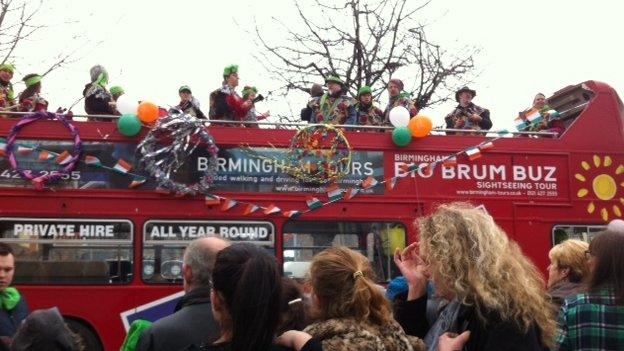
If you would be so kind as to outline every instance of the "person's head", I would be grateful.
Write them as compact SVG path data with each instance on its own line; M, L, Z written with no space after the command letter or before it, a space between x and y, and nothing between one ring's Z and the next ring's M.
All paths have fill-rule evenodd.
M114 86L109 89L114 101L117 101L118 98L125 93L124 89L120 86Z
M192 98L192 92L189 86L185 85L179 88L179 94L181 101L182 101L186 102L191 100Z
M256 96L258 91L256 87L252 86L246 86L243 88L242 95L243 99L246 100L251 100L255 99Z
M90 70L90 75L91 83L94 83L104 87L108 84L108 74L106 70L103 66L99 65L94 65Z
M339 77L334 75L329 75L325 80L325 81L329 94L332 95L340 93L344 84L344 83Z
M607 230L598 234L590 243L588 251L588 263L590 271L589 288L593 290L610 287L614 290L617 301L619 305L624 305L624 234Z
M624 234L624 220L618 219L613 219L607 226L607 230Z
M314 256L310 266L310 283L312 288L314 307L312 311L313 318L324 320L335 318L353 318L381 326L391 320L391 310L389 302L375 283L375 277L369 261L360 253L345 247L331 247Z
M215 262L216 257L219 251L230 245L227 241L219 237L205 237L193 241L186 247L183 258L183 264L184 290L187 292L193 289L201 287L210 287L211 278Z
M558 283L567 281L575 283L581 283L588 275L589 271L585 256L585 252L588 250L589 244L581 240L570 239L554 246L549 253L550 264L548 267L548 278L547 287L549 288Z
M10 286L13 280L14 273L15 269L15 261L12 248L8 244L0 242L0 292L3 292L6 288Z
M464 203L443 204L432 214L417 220L420 236L420 256L428 265L436 291L443 296L453 296L463 304L475 306L477 315L487 324L483 314L486 310L496 312L502 320L515 322L526 331L535 323L540 328L543 344L551 345L555 331L554 317L545 293L543 280L539 271L523 254L518 245L510 240L501 228L497 226L492 217L483 210Z
M395 97L399 95L404 88L404 83L399 79L391 79L388 83L387 88L390 97Z
M310 91L310 96L313 97L319 97L323 95L324 94L323 87L322 85L315 83L314 83L311 88Z
M6 64L0 64L0 81L7 83L13 78L14 70L15 69L13 65L4 63Z
M42 76L35 74L27 74L22 80L25 84L26 88L20 95L19 101L32 96L41 92L41 84Z
M462 106L466 106L470 104L472 100L476 95L476 91L471 89L467 87L462 87L462 88L457 91L456 90L455 97L456 101Z
M80 341L79 337L70 330L65 323L57 308L49 308L51 309L33 311L24 321L19 328L12 341L11 346L12 351L42 350L57 351L74 351L83 350L84 348Z
M540 93L539 93L535 95L533 102L533 107L539 109L540 109L544 107L546 103L546 98L544 94Z
M364 86L359 89L358 94L358 98L359 102L365 105L370 105L372 102L372 91L371 87L367 86Z
M264 248L248 243L236 243L224 249L218 253L212 277L213 288L211 292L211 299L214 316L221 326L222 338L230 339L232 349L240 351L263 350L267 349L271 343L280 318L279 312L282 292L281 275L276 260Z
M280 322L276 334L279 335L289 330L303 330L308 325L305 310L302 287L296 280L282 276L282 300L280 304Z
M233 88L237 87L239 83L239 79L238 70L239 69L238 65L230 65L226 67L225 66L223 73L223 75L224 83Z

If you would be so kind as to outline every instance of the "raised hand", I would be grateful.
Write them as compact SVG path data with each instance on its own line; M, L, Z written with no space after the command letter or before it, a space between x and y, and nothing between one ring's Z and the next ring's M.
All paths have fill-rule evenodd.
M429 277L429 273L427 265L418 254L419 247L419 243L416 242L411 244L402 251L398 248L395 250L394 261L401 273L406 279L409 287L408 300L412 300L423 296L426 292L426 288Z

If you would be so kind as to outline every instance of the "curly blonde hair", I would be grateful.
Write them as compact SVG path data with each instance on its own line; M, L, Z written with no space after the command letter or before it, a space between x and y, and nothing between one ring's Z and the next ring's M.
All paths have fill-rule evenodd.
M357 320L377 325L383 325L392 321L392 314L389 301L385 298L380 288L375 283L374 273L369 261L360 253L345 247L331 247L314 256L310 268L310 282L314 291L321 303L311 312L313 319L325 320L335 318L353 318Z
M515 321L525 332L535 325L539 328L543 344L549 347L553 345L556 326L552 309L546 297L543 278L535 266L525 257L516 243L510 240L501 228L497 226L492 217L484 211L466 203L452 203L439 206L436 212L417 221L420 233L420 246L421 256L425 262L432 263L438 276L445 281L449 290L465 305L474 306L479 317L485 323L489 322L482 316L485 311L493 311L498 313L503 321Z

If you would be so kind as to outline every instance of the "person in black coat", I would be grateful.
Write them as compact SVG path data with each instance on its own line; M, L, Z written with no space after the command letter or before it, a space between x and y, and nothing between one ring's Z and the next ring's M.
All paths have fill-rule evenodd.
M0 243L0 343L9 344L14 335L22 322L29 315L29 309L26 300L16 289L11 286L15 270L15 260L11 246L4 243Z
M468 88L469 87L464 87L455 92L455 98L458 103L457 107L445 117L446 129L453 129L480 130L489 130L493 126L490 116L490 111L473 103L472 100L476 95L476 91ZM447 132L447 134L456 134L453 132Z
M402 252L397 249L395 262L408 282L408 292L395 301L395 317L408 334L423 338L429 350L436 350L439 337L447 332L455 333L470 332L470 336L463 350L472 351L506 350L539 351L546 350L553 344L556 326L553 313L545 293L543 280L537 269L522 253L518 245L510 240L485 211L467 204L455 203L440 206L435 213L419 220L420 242L412 244ZM434 323L430 324L426 319L427 282L431 278L437 295L450 301L440 312Z
M108 83L108 74L105 68L99 64L91 68L90 73L91 82L85 85L83 92L83 96L85 100L84 105L85 112L89 115L121 115L116 109L116 104L111 93L107 90L106 86ZM97 121L113 121L113 119L101 118L90 118L90 120Z
M212 342L218 338L220 331L213 315L210 297L210 280L215 258L218 252L228 245L226 241L215 237L197 239L190 243L186 249L183 260L184 289L186 293L176 305L174 314L163 318L157 321L150 327L143 332L137 344L136 351L179 350L194 346L198 347L204 342Z

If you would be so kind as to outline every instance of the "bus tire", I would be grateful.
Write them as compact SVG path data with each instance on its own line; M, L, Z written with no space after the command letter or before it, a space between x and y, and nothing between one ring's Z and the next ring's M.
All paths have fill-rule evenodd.
M87 324L81 321L69 318L65 318L65 322L71 331L78 335L84 347L84 350L103 351L103 347L101 342L95 331Z

